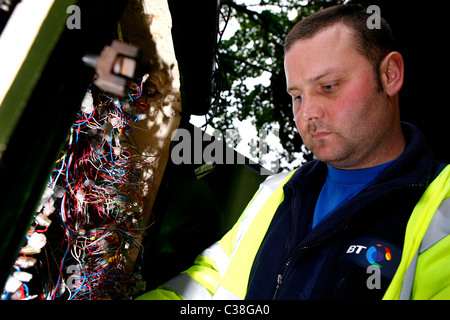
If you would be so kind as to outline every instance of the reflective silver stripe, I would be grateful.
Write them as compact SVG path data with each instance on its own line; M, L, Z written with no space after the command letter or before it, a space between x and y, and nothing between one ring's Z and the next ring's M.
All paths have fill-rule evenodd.
M400 300L410 300L415 276L416 264L417 264L418 252L416 252L407 269L404 276L400 294L399 299Z
M206 257L215 261L221 278L223 278L231 260L230 259L226 254L221 246L216 242L208 248L201 253L200 256Z
M208 290L192 278L190 277L188 273L182 273L162 285L162 287L166 288L175 292L180 295L186 300L210 300L212 297Z
M261 184L257 194L253 200L250 205L246 210L244 215L240 222L235 242L232 253L231 258L233 257L246 233L255 218L261 209L268 199L290 173L291 172L283 172L270 176Z
M428 249L441 240L450 234L450 198L444 200L436 211L425 234L420 247L420 253L421 253Z
M440 205L433 216L431 221L423 238L418 251L413 258L407 269L404 276L399 300L408 300L411 298L414 281L417 262L420 253L421 254L430 248L435 244L450 234L450 198L446 198Z
M219 285L213 297L213 300L242 300L241 298L229 291L223 287Z

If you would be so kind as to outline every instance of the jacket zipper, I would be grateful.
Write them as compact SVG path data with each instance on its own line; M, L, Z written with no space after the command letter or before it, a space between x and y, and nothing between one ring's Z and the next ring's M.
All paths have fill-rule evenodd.
M277 279L277 283L273 297L273 300L275 300L283 281L283 277L286 271L295 255L304 250L311 249L319 245L325 241L331 238L338 233L347 229L348 221L348 219L344 221L345 223L343 228L339 229L335 229L335 232L329 233L328 234L309 245L304 246L295 248L294 249L289 255L285 261L286 261L283 266L282 272L278 274ZM286 246L287 248L287 243Z
M276 296L280 287L282 283L283 277L281 273L279 273L277 279L277 283L273 297L273 300L277 299L276 298Z
M308 246L304 246L299 248L294 249L288 257L286 261L280 274L278 274L277 279L277 283L273 297L273 300L275 300L279 289L280 288L283 281L283 277L293 258L297 253L303 250L315 247L317 245L312 245ZM321 242L319 241L315 243L314 244ZM325 239L326 238L322 239L325 240Z

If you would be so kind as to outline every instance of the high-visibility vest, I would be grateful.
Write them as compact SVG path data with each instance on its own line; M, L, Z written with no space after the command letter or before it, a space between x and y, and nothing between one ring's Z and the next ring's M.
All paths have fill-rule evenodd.
M138 299L172 299L201 300L208 299L233 300L245 298L250 271L255 257L272 219L278 207L284 198L283 186L295 172L290 172L269 177L260 187L235 225L223 238L211 246L198 256L193 266L157 289L141 295ZM401 262L391 284L384 295L384 299L409 299L450 298L450 228L450 170L450 166L447 166L429 186L415 207L407 226L405 241Z
M416 205L412 213L407 225L401 261L394 277L383 298L388 299L415 300L450 299L450 171L450 164L432 181Z

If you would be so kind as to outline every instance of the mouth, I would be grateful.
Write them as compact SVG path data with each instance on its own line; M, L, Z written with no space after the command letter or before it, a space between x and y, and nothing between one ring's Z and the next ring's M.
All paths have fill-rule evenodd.
M330 132L313 132L312 134L311 132L312 139L315 140L322 139L331 134Z

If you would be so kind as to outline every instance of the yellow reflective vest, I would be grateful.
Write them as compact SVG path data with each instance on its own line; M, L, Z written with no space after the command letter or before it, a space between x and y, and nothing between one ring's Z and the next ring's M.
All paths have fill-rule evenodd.
M399 267L386 292L383 299L421 300L438 299L450 299L450 165L445 168L428 187L415 207L407 224L404 246Z
M205 250L197 257L193 266L176 277L154 290L141 295L137 299L181 299L192 300L217 299L222 300L245 299L248 281L252 264L271 221L279 205L284 199L283 186L295 172L272 175L262 184L233 228L220 240ZM428 187L415 207L408 222L401 262L393 279L385 294L383 299L450 299L450 166L447 166Z

